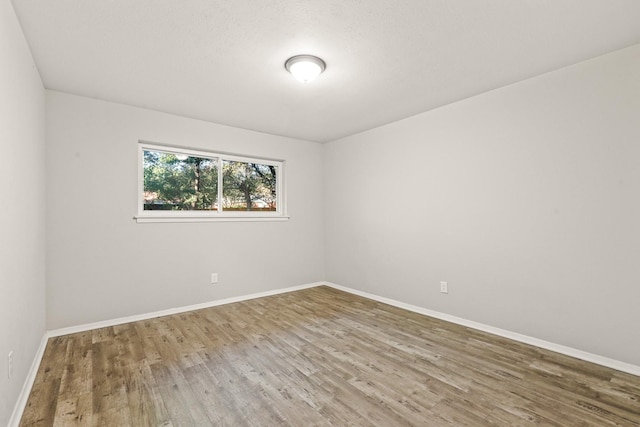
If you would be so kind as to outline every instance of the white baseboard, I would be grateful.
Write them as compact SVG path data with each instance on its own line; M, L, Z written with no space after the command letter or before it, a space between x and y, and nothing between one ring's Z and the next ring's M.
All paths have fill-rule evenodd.
M243 301L295 291L323 285L324 281L302 285L278 289L257 293L191 305L142 314L129 316L63 328L48 331L48 336L53 337L118 325L137 321L144 320L196 310Z
M32 363L29 371L15 405L11 416L9 420L8 427L18 427L27 403L27 401L33 385L43 357L48 340L48 335L46 331L42 338L38 349Z
M628 373L633 375L640 376L640 366L635 365L565 346L491 326L409 304L343 286L328 282L324 282L327 286L370 299L414 312L492 334L534 346L617 370Z

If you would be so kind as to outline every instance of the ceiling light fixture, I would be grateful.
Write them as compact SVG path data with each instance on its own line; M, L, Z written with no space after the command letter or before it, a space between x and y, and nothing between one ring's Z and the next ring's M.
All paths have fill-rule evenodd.
M289 58L285 63L285 68L299 81L303 83L307 83L318 77L326 68L326 63L321 59L315 56L309 55L299 55Z

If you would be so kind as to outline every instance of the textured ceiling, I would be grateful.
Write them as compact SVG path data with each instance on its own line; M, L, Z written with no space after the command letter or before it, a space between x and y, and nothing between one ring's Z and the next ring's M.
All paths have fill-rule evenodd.
M307 0L12 0L46 88L264 132L322 142L366 130L452 102L640 42L640 0ZM296 54L313 54L324 58L328 68L316 81L303 86L284 70L285 59Z

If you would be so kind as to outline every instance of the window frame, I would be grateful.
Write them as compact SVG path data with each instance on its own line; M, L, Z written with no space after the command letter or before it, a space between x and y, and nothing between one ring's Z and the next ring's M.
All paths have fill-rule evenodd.
M197 149L173 145L149 142L140 140L138 144L138 166L137 214L134 218L138 223L151 222L198 222L221 221L281 221L289 219L286 212L285 181L285 161L273 159ZM144 151L153 151L212 159L217 161L218 181L218 193L217 197L219 210L213 211L182 211L144 210ZM225 211L222 207L223 185L223 161L230 161L262 164L276 167L276 211Z

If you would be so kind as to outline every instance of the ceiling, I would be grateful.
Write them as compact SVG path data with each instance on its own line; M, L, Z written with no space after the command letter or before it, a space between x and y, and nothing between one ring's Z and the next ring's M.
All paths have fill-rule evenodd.
M196 0L12 0L46 88L319 143L359 132L640 42L640 0ZM326 60L327 70L315 81L303 86L284 70L285 59L298 54L314 54Z

